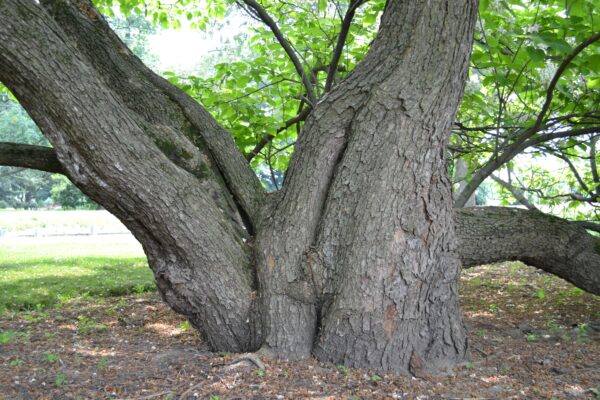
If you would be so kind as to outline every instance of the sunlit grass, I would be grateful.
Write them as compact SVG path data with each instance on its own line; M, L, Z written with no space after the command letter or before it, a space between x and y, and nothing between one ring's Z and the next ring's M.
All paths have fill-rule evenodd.
M147 265L143 250L137 241L130 235L33 238L0 238L0 312L44 306L82 296L109 296L153 290L154 286L153 276Z
M55 227L64 226L73 227L77 226L82 227L87 227L94 226L100 229L112 229L121 231L125 229L119 220L107 211L103 210L0 210L0 229L6 230L17 231L33 228L43 228L51 226Z

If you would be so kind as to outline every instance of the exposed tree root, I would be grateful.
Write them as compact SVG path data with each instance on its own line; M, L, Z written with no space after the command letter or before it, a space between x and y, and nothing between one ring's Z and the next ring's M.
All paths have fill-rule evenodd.
M259 369L266 370L266 366L261 360L257 353L242 353L237 356L230 362L222 364L215 365L215 367L223 367L226 371L238 368L241 366L248 366L255 365Z

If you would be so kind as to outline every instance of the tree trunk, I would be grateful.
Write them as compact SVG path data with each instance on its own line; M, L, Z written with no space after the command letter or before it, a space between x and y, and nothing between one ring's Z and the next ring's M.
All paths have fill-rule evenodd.
M502 261L518 260L558 276L591 293L600 295L600 239L587 233L584 228L575 223L537 211L530 211L516 208L494 207L456 209L456 228L459 239L459 252L462 263L465 268Z
M464 86L477 7L475 0L388 0L379 34L362 63L315 107L302 130L282 191L266 197L247 162L227 134L200 105L143 66L125 47L87 0L40 1L0 1L0 80L10 88L50 140L66 175L84 192L123 221L143 245L163 298L177 311L187 316L215 350L242 351L262 350L280 358L316 357L347 365L405 372L411 362L422 360L430 368L449 365L463 358L468 347L458 304L457 284L459 265L452 219L452 199L444 151Z
M254 207L260 200L259 183L227 133L190 99L193 109L188 111L180 93L150 71L127 50L90 3L81 1L50 1L39 4L29 1L0 2L0 80L10 88L52 144L68 177L90 197L119 218L143 245L160 291L171 307L187 316L204 334L206 339L215 349L242 351L254 345L248 322L254 283L251 248L244 241L248 239Z

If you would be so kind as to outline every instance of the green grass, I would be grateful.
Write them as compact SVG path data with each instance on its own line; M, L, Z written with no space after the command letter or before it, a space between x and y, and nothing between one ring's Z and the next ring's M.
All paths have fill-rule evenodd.
M15 231L19 231L32 228L43 228L51 226L82 227L89 227L93 225L99 229L105 229L124 230L123 226L119 220L107 211L103 210L0 210L0 229Z
M105 236L31 238L0 238L0 313L10 310L18 310L50 305L62 301L81 296L108 296L142 292L154 289L154 281L141 247L131 235L109 235Z

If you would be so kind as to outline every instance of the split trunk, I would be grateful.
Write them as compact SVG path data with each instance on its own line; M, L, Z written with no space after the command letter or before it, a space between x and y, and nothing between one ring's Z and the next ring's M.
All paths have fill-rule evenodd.
M90 3L83 0L58 1L0 0L0 80L10 88L51 142L65 174L88 195L123 221L143 245L163 298L172 307L189 318L213 349L239 352L260 350L278 357L293 359L311 356L351 366L408 371L411 359L433 368L454 363L464 358L467 343L458 303L459 262L453 225L452 199L444 152L464 86L477 7L475 0L390 0L386 6L379 33L365 58L350 75L315 106L302 131L281 191L267 196L231 138L198 103L146 68L120 41Z

